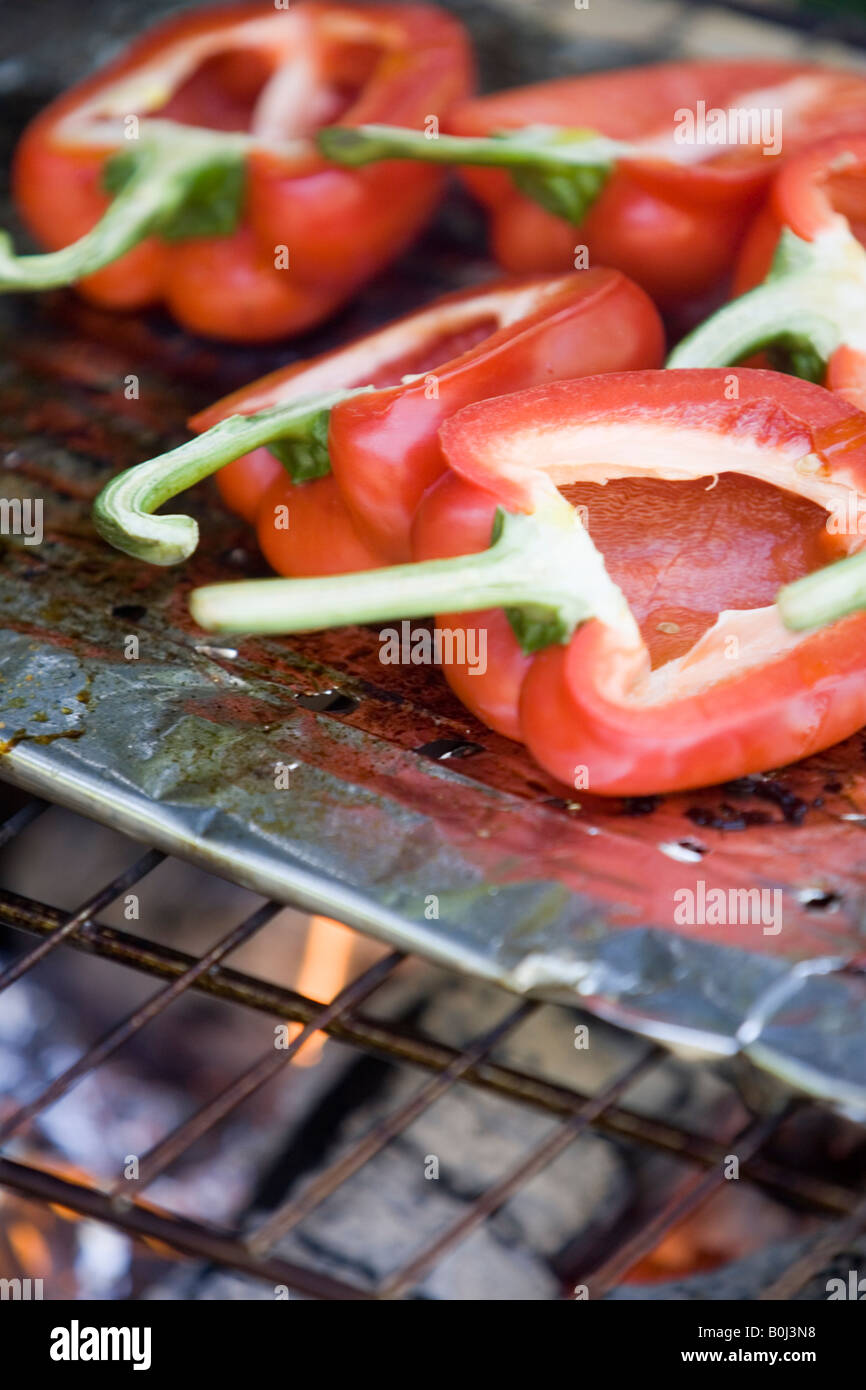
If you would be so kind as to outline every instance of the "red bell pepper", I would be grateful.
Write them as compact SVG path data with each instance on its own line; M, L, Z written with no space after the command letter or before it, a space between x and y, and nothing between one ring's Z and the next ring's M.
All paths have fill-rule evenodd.
M205 628L227 631L283 632L402 616L504 608L527 661L517 698L516 728L542 767L562 781L600 794L633 795L687 788L765 770L820 750L866 723L866 615L855 615L824 631L789 632L773 603L722 610L683 653L653 666L647 639L576 510L561 493L577 482L650 479L676 484L730 472L744 490L762 483L779 489L778 506L801 507L800 530L813 526L818 554L829 538L814 518L846 497L866 498L866 416L823 388L769 372L740 369L733 400L730 373L718 370L626 373L566 381L469 406L442 426L442 447L453 473L477 492L446 503L435 524L457 524L464 507L466 536L483 534L481 491L498 514L492 544L484 552L333 579L255 581L205 587L191 595L192 616ZM618 517L620 530L641 532L645 517L626 506ZM841 554L856 548L856 537L832 537ZM704 526L693 544L699 556L709 543ZM725 552L736 547L723 535Z
M352 174L327 166L310 138L319 127L338 118L347 125L380 119L412 125L467 94L473 79L468 39L458 21L434 7L396 4L358 7L324 0L299 0L288 8L263 3L200 9L160 24L108 67L55 100L25 131L14 162L14 193L24 221L49 255L15 257L7 241L0 245L0 289L37 289L77 282L87 298L110 308L137 309L163 301L181 324L198 333L240 341L272 338L301 330L323 319L403 248L425 222L442 187L439 173L406 164Z
M410 557L410 526L420 498L446 467L436 438L442 421L468 403L534 384L601 371L659 364L664 350L660 317L646 295L618 272L600 269L558 277L489 284L451 295L352 344L305 363L294 364L222 400L193 419L191 427L207 432L171 453L141 464L112 480L97 502L94 517L101 534L118 547L154 563L171 564L189 555L197 543L197 529L191 518L151 516L152 509L219 468L219 488L231 507L256 524L262 552L280 574L309 575L367 568Z
M319 133L319 145L330 157L352 167L395 156L462 165L468 184L490 209L492 249L500 263L510 271L556 271L574 263L576 242L587 247L590 261L616 266L644 287L662 307L672 307L716 289L733 264L743 232L773 173L783 134L785 157L821 137L849 130L866 130L866 77L798 63L729 61L668 64L561 79L462 102L447 115L448 135L368 126L351 130L332 127ZM777 125L778 145L737 142L740 131L730 113L745 112L748 119ZM707 112L714 132L729 135L726 148L708 141ZM706 144L689 138L707 132Z
M668 359L671 367L719 366L745 358L769 348L773 362L801 376L821 382L862 409L866 408L866 248L866 135L835 137L785 163L774 182L769 202L744 246L736 283L744 293L715 314L681 342Z

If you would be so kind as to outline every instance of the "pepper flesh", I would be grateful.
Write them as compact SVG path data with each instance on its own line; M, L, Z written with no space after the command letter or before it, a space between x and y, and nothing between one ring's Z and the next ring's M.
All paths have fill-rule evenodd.
M18 146L13 171L15 201L28 228L42 245L54 252L91 233L111 205L103 183L107 160L119 150L152 158L158 180L161 160L201 141L216 161L241 162L246 188L220 183L219 195L235 199L234 230L211 236L187 220L186 234L167 229L157 216L141 225L143 240L78 283L86 298L111 309L138 309L163 301L182 325L199 334L242 341L272 338L300 331L323 319L404 247L426 220L442 188L439 172L405 164L396 178L393 164L355 173L329 167L316 151L311 133L335 117L348 124L379 119L411 125L466 94L472 84L472 61L467 37L457 20L432 7L392 5L354 6L303 0L286 10L260 4L193 11L156 27L109 67L59 97L30 124ZM38 280L48 257L13 258L0 247L0 287ZM202 210L212 219L216 212L205 197ZM71 257L61 251L60 271Z
M491 245L498 262L511 272L556 271L574 262L576 241L587 248L590 262L614 265L642 285L663 308L672 309L715 290L732 266L745 228L778 163L757 143L720 148L679 139L677 116L695 114L701 102L705 111L780 111L785 156L832 133L866 128L866 79L856 74L802 64L735 61L667 64L560 79L457 103L443 124L448 133L467 141L463 179L491 212ZM373 158L398 151L416 159L439 159L436 140L395 134L391 148L379 128L369 134ZM581 167L579 142L594 133L621 145L608 154L607 178L597 177L591 190L584 187L588 169L604 172L604 165ZM339 131L326 131L321 141L332 156L358 165L364 146L358 133L348 132L345 150L340 150ZM487 163L514 166L517 188L505 168L475 168L486 158L477 148L489 135L504 139L489 139ZM557 141L565 142L572 165L554 166ZM527 146L536 145L536 168L527 163ZM567 190L579 183L570 217ZM449 158L460 163L458 139Z
M829 511L842 499L866 497L866 417L823 388L772 373L742 368L737 374L738 396L730 400L730 373L713 370L613 374L554 384L468 407L447 421L441 431L443 452L460 484L486 496L505 521L500 537L484 554L382 571L355 597L356 576L318 582L263 581L196 591L191 606L199 622L223 630L289 631L328 623L419 613L426 578L431 605L445 596L444 611L469 613L492 606L478 600L498 593L513 623L522 605L529 607L537 637L540 608L550 607L559 631L524 661L517 702L517 730L541 766L565 783L605 795L638 795L693 787L765 770L820 750L866 723L866 616L858 615L821 632L788 633L774 604L723 612L686 652L654 668L637 622L576 518L570 529L557 488L620 479L653 478L676 482L727 472L760 481ZM845 534L832 538L841 553L856 551L859 539ZM418 522L436 494L451 483L447 478L424 500ZM483 516L478 512L469 524L483 536Z

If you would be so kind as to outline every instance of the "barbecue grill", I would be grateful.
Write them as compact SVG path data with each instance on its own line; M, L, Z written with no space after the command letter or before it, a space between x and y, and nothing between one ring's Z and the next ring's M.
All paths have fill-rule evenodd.
M560 1007L502 998L501 1018L459 1045L376 1013L376 995L406 962L398 952L385 952L324 1003L231 966L231 955L264 929L282 905L265 901L196 956L105 924L100 915L154 872L163 856L126 841L124 848L129 865L70 912L6 890L0 891L0 912L15 946L0 977L0 992L25 979L52 956L79 951L111 962L113 971L141 971L157 985L142 1003L120 1019L24 1104L5 1108L0 1121L0 1182L7 1191L117 1228L177 1255L252 1277L270 1297L274 1285L317 1299L362 1299L410 1296L434 1268L588 1132L623 1146L638 1164L663 1158L664 1181L655 1188L655 1206L631 1210L602 1252L590 1237L582 1249L565 1246L559 1271L564 1292L604 1296L622 1283L726 1187L725 1156L737 1154L744 1188L757 1187L814 1220L789 1267L769 1272L754 1296L793 1299L842 1252L854 1249L866 1215L866 1202L853 1186L828 1175L826 1154L810 1169L790 1157L805 1107L764 1097L764 1113L741 1113L732 1131L712 1134L693 1131L629 1103L638 1085L669 1064L665 1051L650 1043L628 1037L626 1060L599 1090L582 1090L581 1053L576 1050L573 1086L497 1061L502 1046L539 1009ZM284 1236L303 1225L330 1196L457 1086L484 1092L546 1120L541 1138L468 1202L460 1215L373 1288L335 1277L315 1264L285 1259L278 1251ZM180 1215L148 1200L148 1189L198 1142L206 1143L259 1088L285 1075L314 1035L322 1033L362 1055L411 1069L414 1081L408 1098L332 1160L325 1156L299 1191L272 1187L268 1210L228 1228ZM262 1051L250 1064L231 1073L209 1099L140 1156L136 1183L79 1173L72 1181L53 1153L31 1143L41 1116L86 1077L109 1064L140 1032L159 1030L187 990L230 1004L225 1026L238 1008L262 1015ZM5 849L26 831L36 832L46 804L29 797L4 820L0 836ZM274 1049L268 1019L298 1025L285 1049ZM568 1011L568 1026L598 1028L594 1020ZM377 1230L372 1222L365 1239L375 1244Z
M0 1103L0 1190L26 1223L49 1208L129 1235L162 1269L190 1275L182 1296L197 1297L222 1272L234 1297L273 1297L274 1287L325 1300L450 1296L448 1268L487 1229L505 1243L509 1213L574 1154L578 1172L558 1184L580 1183L581 1147L598 1140L631 1175L605 1216L568 1225L534 1252L550 1276L535 1297L633 1297L686 1279L692 1297L825 1298L828 1272L855 1267L866 1214L862 1134L845 1117L866 1113L866 981L862 967L864 751L856 740L792 771L680 798L572 803L512 745L479 726L423 668L380 668L375 635L362 630L232 645L197 635L185 614L185 592L204 581L261 572L248 535L199 488L191 501L206 543L181 573L155 572L106 550L88 525L89 504L109 474L184 438L184 419L214 398L286 360L285 349L222 349L193 343L160 319L116 320L61 295L3 304L0 392L4 496L45 500L45 542L8 548L0 574L3 864L28 854L42 864L39 891L0 887L0 1027L15 990L75 974L80 987L59 1013L78 1022L86 1044ZM257 1042L242 1065L216 1064L193 1107L168 1119L136 1155L136 1176L70 1157L49 1118L126 1057L163 1056L189 999L219 1006L227 1035L241 1018ZM460 1096L480 1123L494 1100L524 1139L492 1173L442 1152L443 1218L390 1263L384 1249L368 1268L323 1246L319 1215ZM622 40L584 27L569 47L562 22L473 4L466 15L481 43L483 64L501 85L575 67L637 61L699 47L692 21L723 23L720 7L671 14ZM477 212L455 195L423 242L334 324L292 348L303 357L487 273ZM224 1156L260 1095L289 1095L298 1069L326 1036L343 1057L329 1089L288 1125L269 1117L273 1146L246 1164L235 1202L219 1221L171 1196L172 1175ZM288 903L299 935L311 911L349 924L380 942L327 999L231 960L260 941ZM700 878L724 886L744 881L784 886L786 926L781 940L669 932L671 886ZM169 943L116 913L174 859L198 866L196 930ZM775 1258L749 1265L747 1248L707 1256L698 1233L717 1202L746 1210L785 1214ZM59 803L75 844L90 817L96 844L108 825L120 867L65 907L70 865L55 834L40 851L48 800ZM422 960L479 979L496 1003L476 1027L429 1017L401 979L433 980ZM38 54L16 74L5 134L10 139L58 76ZM131 973L157 986L90 1036L97 996L124 999ZM245 890L247 911L213 932L216 874ZM544 1014L560 1038L588 1030L589 1047L520 1049ZM0 1277L40 1277L29 1247L0 1243ZM856 38L856 19L814 21L813 43ZM378 1209L346 1197L370 1249L380 1237ZM713 1077L713 1103L692 1105L695 1077ZM290 795L273 792L275 763L289 771ZM121 32L141 17L105 3ZM677 1062L662 1042L715 1062ZM671 1076L686 1087L688 1104L671 1105ZM415 1178L398 1168L408 1210ZM58 6L51 45L69 17ZM797 40L779 28L785 53Z

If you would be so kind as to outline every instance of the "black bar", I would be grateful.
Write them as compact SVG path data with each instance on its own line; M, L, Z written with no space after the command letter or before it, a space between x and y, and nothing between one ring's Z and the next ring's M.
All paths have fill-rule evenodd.
M352 1325L364 1338L336 1339L333 1335L333 1315L279 1287L269 1297L255 1301L179 1303L146 1301L122 1305L84 1302L12 1301L0 1302L0 1322L19 1363L63 1384L77 1374L92 1380L101 1368L112 1376L132 1374L136 1359L144 1375L164 1377L167 1371L190 1368L199 1378L218 1371L221 1383L292 1373L303 1344L298 1339L327 1326L330 1336L315 1358L326 1356L329 1380L340 1367L340 1352L371 1370L366 1322ZM784 1304L659 1302L648 1300L596 1302L569 1308L564 1300L550 1305L551 1331L573 1337L574 1377L586 1371L586 1333L593 1333L593 1362L604 1361L607 1374L634 1371L643 1376L685 1367L698 1375L705 1366L774 1374L794 1365L820 1375L825 1384L829 1375L856 1365L862 1342L862 1313L830 1302ZM438 1348L454 1362L454 1343L442 1336L441 1313L431 1314L437 1336L426 1336L420 1354L428 1374ZM518 1330L513 1327L485 1348L485 1356L506 1353ZM410 1371L419 1365L417 1348L401 1366ZM102 1328L117 1329L116 1337L101 1337Z

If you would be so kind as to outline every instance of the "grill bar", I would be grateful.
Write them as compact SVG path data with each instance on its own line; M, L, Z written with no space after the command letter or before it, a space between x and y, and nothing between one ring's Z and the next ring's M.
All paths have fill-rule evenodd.
M789 1300L828 1265L835 1255L860 1236L866 1224L866 1196L850 1214L850 1215L826 1228L808 1248L779 1279L765 1289L760 1296L762 1301Z
M0 825L0 850L9 843L48 809L48 804L40 799L35 797L29 799L20 809Z
M461 1057L458 1050L442 1042L413 1035L395 1024L388 1024L354 1013L317 1026L337 1040L398 1062L405 1062L433 1072L443 1072ZM720 1166L728 1149L713 1139L683 1129L671 1123L611 1105L595 1120L599 1131L686 1160L708 1169ZM67 938L67 945L161 978L175 981L195 966L197 958L162 944L145 941L121 930L93 921ZM228 1002L243 1005L289 1021L306 1024L318 1015L321 1005L294 991L218 965L195 978L190 987ZM578 1113L590 1098L586 1093L485 1060L469 1065L463 1079L490 1092L562 1118ZM795 1199L817 1210L838 1216L854 1210L859 1199L855 1192L808 1173L795 1172L759 1155L741 1164L741 1174L777 1196ZM63 916L57 909L0 889L0 919L12 927L42 935L52 935Z
M601 1297L618 1283L638 1261L656 1248L662 1237L703 1206L725 1183L726 1179L720 1165L716 1170L694 1174L683 1183L670 1201L637 1232L634 1237L619 1248L591 1277L591 1289L594 1297ZM755 1155L785 1120L783 1114L763 1117L747 1126L731 1141L731 1146L736 1145L739 1157L743 1159Z
M149 850L134 863L99 890L73 913L66 917L50 935L0 975L0 993L20 978L57 948L60 944L86 923L89 918L102 910L134 884L151 872L166 857L160 851Z
M404 959L403 953L393 952L377 962L338 993L332 1002L319 1008L318 1012L284 1050L274 1048L163 1140L141 1158L137 1185L143 1190L194 1143L287 1065L313 1034L320 1031L337 1016L347 1012L375 991ZM122 1190L128 1180L121 1178L111 1188L113 1194Z
M409 1289L442 1257L475 1229L562 1152L600 1115L608 1103L618 1098L635 1082L648 1072L663 1054L659 1048L651 1047L597 1097L587 1102L578 1113L556 1128L525 1158L503 1178L482 1194L469 1210L379 1288L380 1298L392 1299Z
M118 1023L38 1095L9 1116L0 1129L0 1144L11 1138L191 989L301 1025L287 1046L263 1056L141 1158L136 1191L140 1191L292 1060L313 1034L320 1032L364 1050L432 1073L418 1091L308 1185L299 1197L285 1201L251 1234L242 1235L176 1215L130 1195L131 1183L123 1178L107 1188L70 1182L59 1174L0 1157L0 1184L35 1200L45 1201L111 1224L137 1238L319 1298L331 1300L395 1299L410 1291L429 1270L589 1128L695 1164L698 1168L654 1216L591 1276L594 1296L603 1295L674 1227L711 1198L723 1182L722 1162L735 1143L743 1176L779 1194L841 1218L819 1232L801 1259L762 1296L789 1298L866 1224L866 1200L848 1189L780 1166L759 1152L790 1111L758 1119L732 1140L723 1143L619 1106L624 1092L665 1057L663 1049L651 1046L598 1095L590 1095L490 1061L489 1052L539 1006L525 1000L462 1050L367 1016L357 1010L405 958L399 951L383 957L324 1005L297 992L225 967L225 958L274 918L283 905L266 901L198 958L98 922L97 913L163 861L162 853L147 852L71 914L0 889L0 921L43 938L0 978L0 987L19 979L62 943L162 979L163 987ZM297 1265L274 1254L273 1245L459 1081L556 1116L561 1121L515 1167L483 1193L462 1216L372 1291ZM34 798L0 826L0 847L9 843L47 808Z
M151 1021L159 1015L197 979L227 955L238 948L282 910L280 903L267 903L238 925L174 981L160 990L130 1015L114 1027L46 1087L38 1097L15 1112L0 1127L0 1146L40 1113L62 1097L77 1081L102 1064Z
M175 1251L297 1290L313 1298L338 1301L370 1299L373 1295L367 1291L277 1257L255 1257L228 1233L151 1207L129 1202L118 1204L96 1189L70 1182L42 1169L17 1163L0 1156L0 1184L25 1197L70 1210L79 1215L119 1228L131 1236L161 1243Z
M429 1081L401 1107L390 1115L367 1135L346 1155L326 1169L306 1188L301 1196L284 1204L246 1241L252 1251L269 1250L279 1238L291 1229L448 1091L479 1061L532 1013L537 1006L531 1001L520 1004L502 1020L473 1043L445 1069Z

